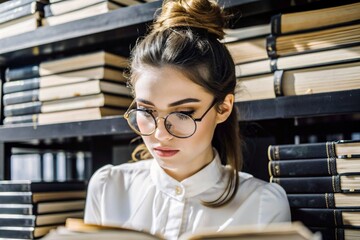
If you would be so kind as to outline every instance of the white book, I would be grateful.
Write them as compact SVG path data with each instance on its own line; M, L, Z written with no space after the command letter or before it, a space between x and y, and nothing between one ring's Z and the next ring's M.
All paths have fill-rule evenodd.
M9 37L34 30L38 28L39 24L39 14L37 11L37 13L7 22L0 25L0 39Z

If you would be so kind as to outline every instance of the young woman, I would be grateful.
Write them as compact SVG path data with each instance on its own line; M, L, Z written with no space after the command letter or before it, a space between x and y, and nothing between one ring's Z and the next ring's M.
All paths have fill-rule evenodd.
M176 239L185 232L193 232L204 227L215 227L220 231L230 226L238 226L248 224L266 224L290 220L289 208L285 192L280 186L262 181L240 171L242 163L238 125L234 103L234 92L236 83L234 63L226 47L219 41L223 36L224 17L221 10L217 4L208 0L176 0L165 2L160 15L154 24L151 32L137 45L132 54L130 82L134 92L135 100L125 115L131 128L142 137L151 159L117 166L107 165L98 170L90 180L85 215L85 222L105 225L118 225L160 234L169 239Z

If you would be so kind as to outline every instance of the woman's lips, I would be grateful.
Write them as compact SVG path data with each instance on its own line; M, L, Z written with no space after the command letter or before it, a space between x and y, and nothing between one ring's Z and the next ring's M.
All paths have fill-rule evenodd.
M178 153L180 151L178 150L171 149L165 148L154 148L155 153L160 157L171 157Z

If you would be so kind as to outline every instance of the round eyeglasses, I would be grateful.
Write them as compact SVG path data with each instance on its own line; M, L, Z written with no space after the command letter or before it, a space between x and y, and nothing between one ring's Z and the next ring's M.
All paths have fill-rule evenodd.
M153 114L153 110L144 109L140 109L136 108L127 110L124 116L128 123L131 128L138 134L144 136L148 136L154 133L158 125L157 119L160 118L164 119L164 125L166 130L173 136L179 138L187 138L192 136L196 132L197 126L196 122L200 122L215 104L216 100L214 99L212 103L202 116L199 118L194 118L188 114L181 112L172 112L164 117L155 117ZM129 106L131 107L135 102L135 101Z

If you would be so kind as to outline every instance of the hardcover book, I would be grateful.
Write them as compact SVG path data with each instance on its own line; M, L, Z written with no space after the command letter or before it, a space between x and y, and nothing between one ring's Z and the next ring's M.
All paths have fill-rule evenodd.
M360 192L360 173L352 175L321 176L317 177L271 177L270 182L276 183L282 186L287 193L329 193L352 192Z
M311 194L287 194L288 202L289 200L290 207L295 208L328 208L332 209L337 208L360 208L360 193L313 193Z
M309 227L309 228L311 231L321 233L323 239L330 240L358 240L358 238L360 234L360 229L344 228L340 228L322 227Z
M100 51L92 53L84 54L46 61L36 65L30 65L21 67L7 68L5 72L5 77L6 81L10 81L14 80L31 78L56 74L60 73L69 72L76 70L82 70L96 67L105 66L120 69L125 69L128 65L128 60L124 57L103 51Z
M100 93L100 94L70 98L61 100L57 100L45 102L38 102L40 101L9 105L4 107L4 117L32 114L41 113L46 113L79 109L98 107L111 107L118 108L126 110L131 103L133 98L119 96Z
M304 208L291 208L292 218L293 221L300 221L304 223L308 226L315 227L360 227L360 209L326 209Z
M303 53L307 52L311 52L328 49L332 49L358 44L360 41L360 23L354 23L354 24L315 31L302 33L297 33L286 35L277 36L271 35L267 37L266 42L266 47L269 58L275 58L280 56L284 56Z
M270 145L268 148L268 160L280 160L295 159L318 158L335 158L341 156L346 156L350 158L355 155L355 157L360 154L360 140L340 140L338 141L333 141L317 143L292 144L282 145Z
M40 26L40 22L39 22L41 17L39 13L40 12L35 12L34 14L26 16L6 22L2 24L0 24L0 39L9 37L21 34L27 32L35 30Z
M225 35L223 40L221 41L224 43L228 43L246 39L255 38L256 38L270 34L270 24L262 24L264 25L259 25L234 29L224 29Z
M83 181L74 181L52 182L35 181L27 180L2 180L4 181L0 181L0 192L46 192L53 191L51 192L61 191L82 190L86 190L86 183Z
M333 7L314 10L291 13L283 14L279 14L272 17L271 22L271 30L272 34L277 35L295 32L326 27L341 24L343 23L355 21L360 19L360 3L355 3Z
M246 40L228 43L226 45L235 63L236 64L254 61L265 59L269 58L268 57L266 50L266 39L263 37L259 37L261 38L257 38Z
M71 98L80 96L84 96L102 93L106 93L128 97L131 97L131 91L126 85L107 82L100 80L93 80L89 81L71 84L50 87L33 90L26 91L7 94L3 95L3 102L5 106L19 103L39 101L43 102L48 101Z
M51 225L49 226L26 227L10 227L0 226L0 238L9 239L36 239L45 235L52 229L54 229L59 225Z
M102 79L106 81L125 83L126 79L122 71L117 70L105 67L96 67L88 69L56 74L40 77L21 80L15 80L7 82L4 82L3 87L4 94L35 89L75 83L87 81L92 80L98 80Z
M40 202L32 204L0 204L0 214L8 214L29 215L37 215L41 214L61 212L72 211L77 211L84 210L85 206L85 200L80 199L78 200L66 200L58 201Z
M270 176L278 177L315 176L322 176L342 174L351 173L360 173L360 158L349 158L345 157L337 158L303 159L279 160L270 160L268 168Z
M35 2L48 3L48 1L46 0L14 0L12 1L6 1L0 4L0 13L5 12L18 7L21 6Z
M127 110L102 107L96 108L87 108L74 110L54 112L52 113L42 113L38 114L15 116L11 117L7 117L3 120L4 125L24 123L43 124L48 124L61 123L82 121L95 120L101 119L102 117L119 115L123 115Z
M86 196L86 191L60 191L58 192L34 192L36 193L28 192L0 192L0 204L31 204L43 201L49 201L53 200L55 201L69 199L84 199Z

